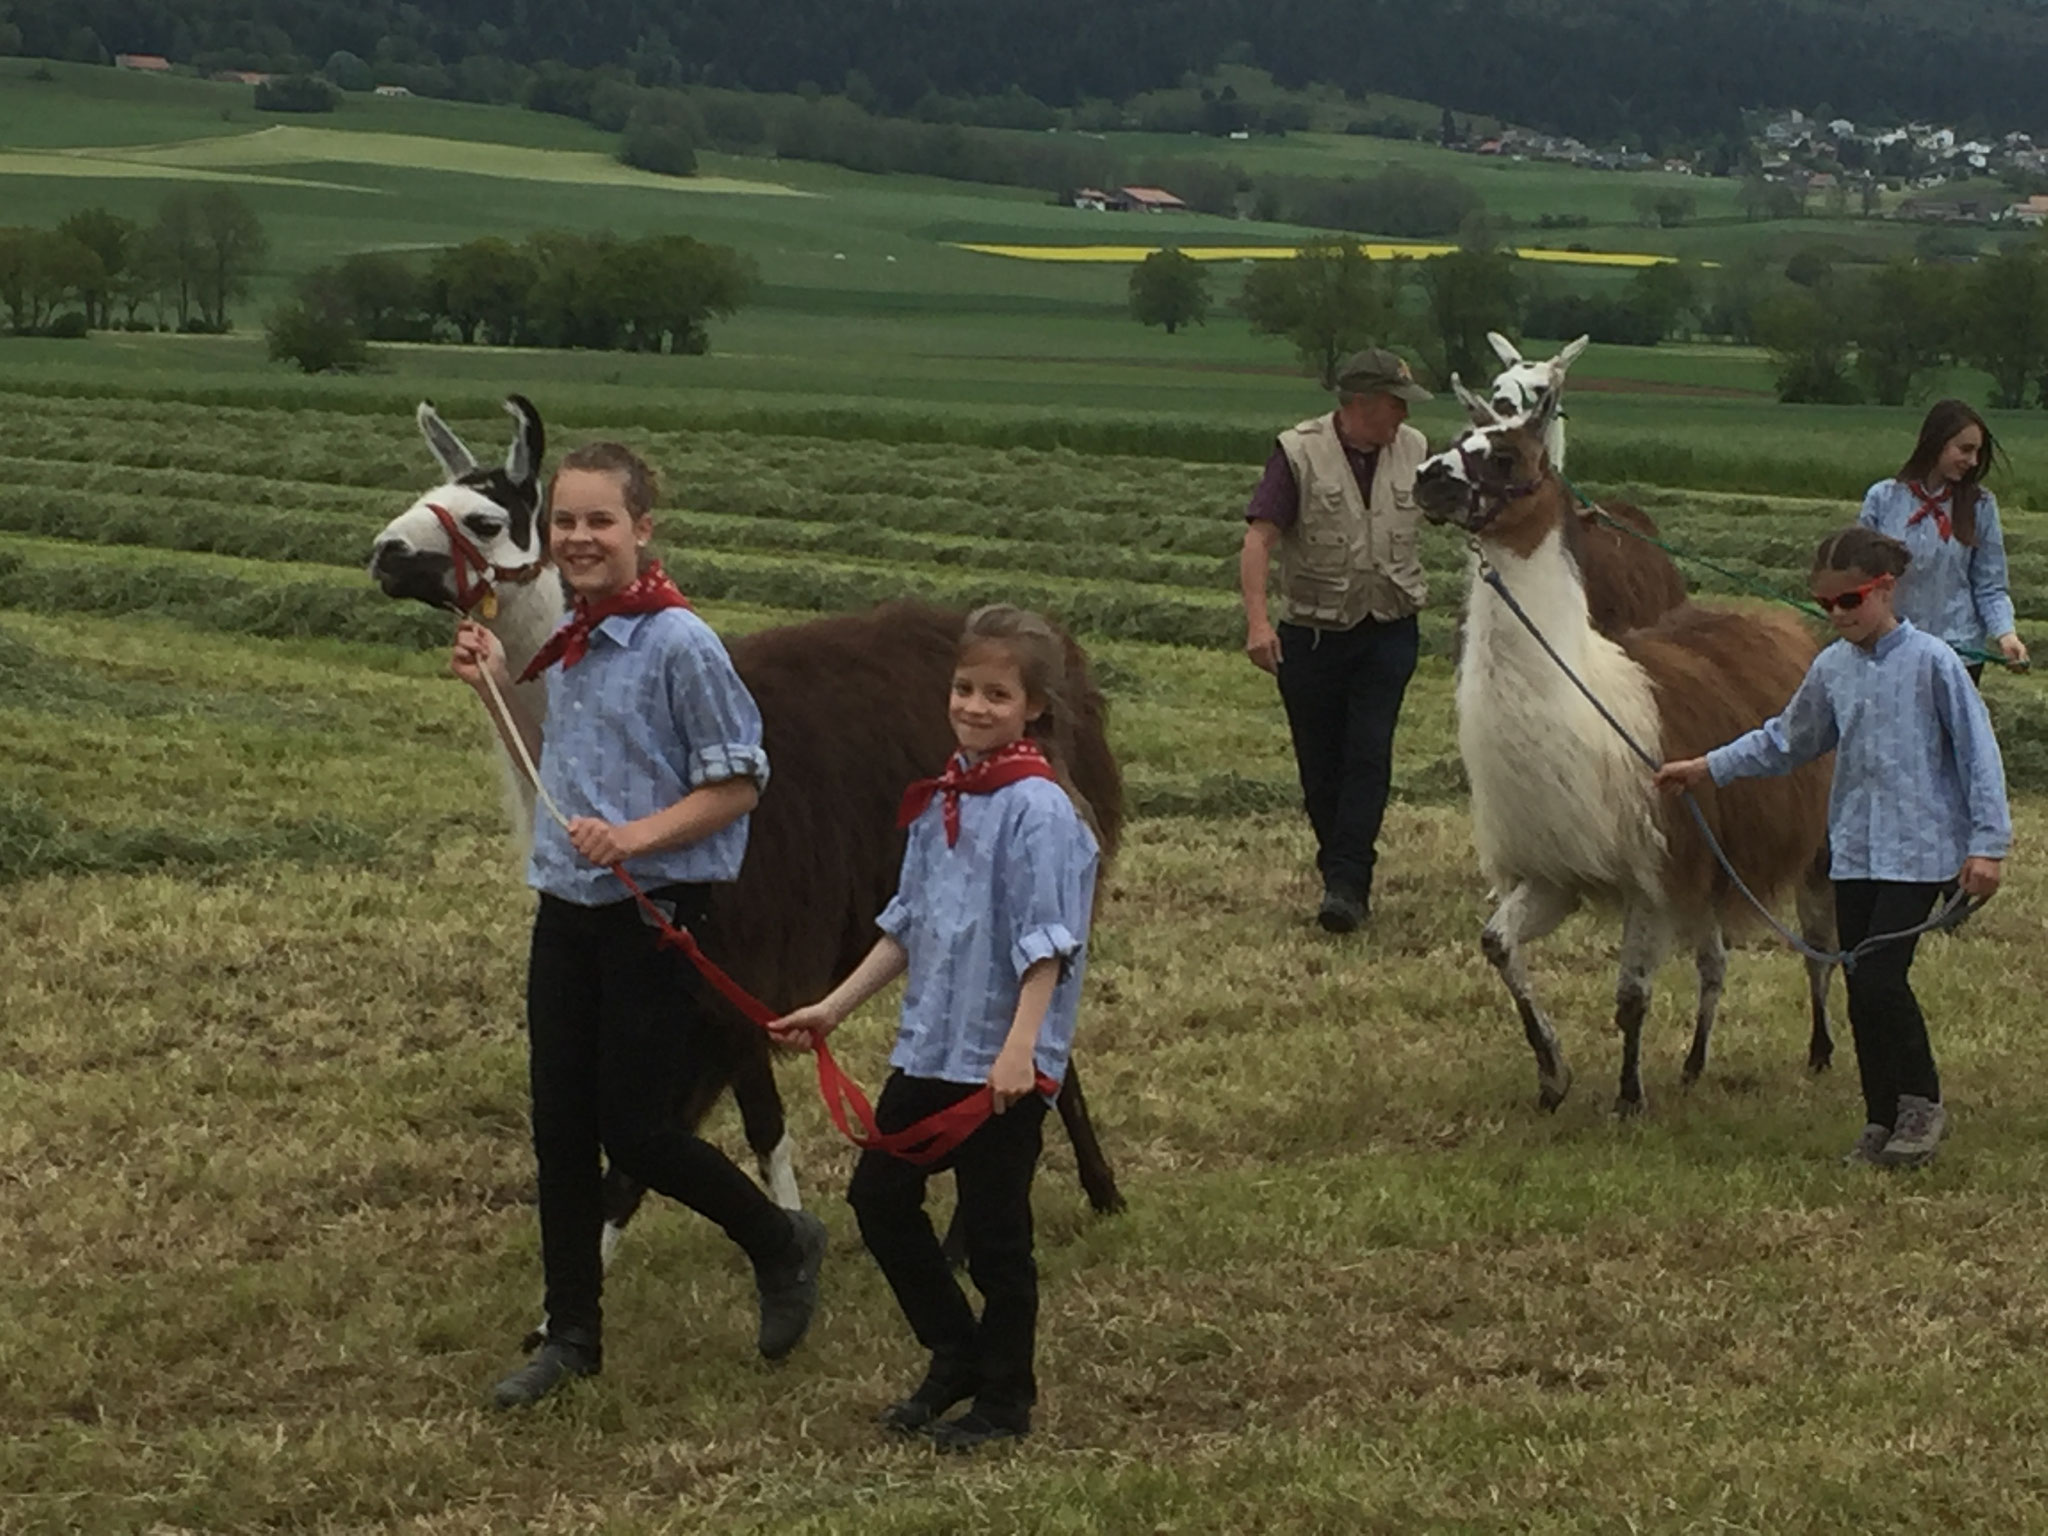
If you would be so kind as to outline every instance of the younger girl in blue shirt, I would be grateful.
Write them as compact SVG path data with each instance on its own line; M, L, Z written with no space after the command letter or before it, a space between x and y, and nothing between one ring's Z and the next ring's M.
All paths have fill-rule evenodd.
M1910 572L1898 584L1895 600L1898 615L1952 646L1997 653L2010 667L2025 667L2028 651L2015 632L2014 608L2008 590L2008 564L1996 499L1980 483L1995 461L1997 447L1981 415L1962 400L1942 400L1929 409L1912 454L1895 476L1875 483L1866 493L1858 522L1903 543L1911 556ZM1974 682L1983 668L1977 662L1968 668Z
M1995 893L2012 836L2001 759L1984 705L1953 648L1894 613L1894 591L1911 558L1902 543L1857 524L1827 538L1816 553L1810 588L1842 639L1822 651L1779 717L1702 757L1664 764L1655 777L1661 789L1781 774L1832 750L1835 754L1828 823L1839 943L1852 950L1872 934L1904 933L1922 923L1949 882L1979 900ZM1901 938L1867 951L1846 974L1850 1014L1867 1119L1846 1161L1910 1167L1933 1159L1947 1121L1923 1015L1907 978L1917 941Z
M904 805L910 830L897 894L877 920L884 934L854 972L823 1000L787 1015L772 1028L783 1042L798 1046L829 1033L864 1001L907 970L899 1034L874 1117L883 1133L902 1129L984 1090L992 1095L992 1116L946 1156L921 1166L876 1149L863 1152L847 1192L863 1235L931 1362L921 1385L881 1415L890 1430L927 1433L942 1449L962 1450L1028 1433L1036 1392L1033 1363L1038 1292L1029 1197L1049 1098L1036 1089L1064 1078L1075 1023L1098 864L1098 844L1061 764L1067 721L1064 642L1041 617L1006 605L971 613L958 650L949 711L959 749L941 779L914 786ZM931 1173L953 1169L970 1272L985 1304L978 1320L953 1274L923 1204ZM939 1416L971 1397L972 1410L948 1422Z

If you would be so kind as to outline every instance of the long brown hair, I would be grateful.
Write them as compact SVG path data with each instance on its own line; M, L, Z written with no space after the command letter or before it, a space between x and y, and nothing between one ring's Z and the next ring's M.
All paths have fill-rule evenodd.
M1982 446L1975 467L1951 488L1951 516L1954 535L1964 546L1976 545L1976 509L1983 479L1994 466L1997 451L1993 435L1981 415L1965 401L1947 398L1933 404L1924 418L1914 450L1895 476L1900 482L1924 484L1925 478L1934 468L1944 448L1958 434L1973 425L1982 433Z
M956 663L965 663L978 653L997 650L1017 667L1028 703L1040 706L1039 716L1026 724L1026 734L1039 746L1084 823L1100 837L1092 806L1074 783L1070 771L1076 722L1075 708L1067 688L1066 644L1057 630L1040 614L1008 604L991 604L969 613L956 652Z

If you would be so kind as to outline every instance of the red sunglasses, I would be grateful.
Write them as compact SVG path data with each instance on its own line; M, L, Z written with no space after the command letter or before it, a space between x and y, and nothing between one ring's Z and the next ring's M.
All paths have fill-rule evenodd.
M1815 600L1824 612L1832 613L1838 609L1845 612L1852 612L1859 609L1868 594L1891 579L1886 576L1880 576L1836 596L1830 597L1815 595Z

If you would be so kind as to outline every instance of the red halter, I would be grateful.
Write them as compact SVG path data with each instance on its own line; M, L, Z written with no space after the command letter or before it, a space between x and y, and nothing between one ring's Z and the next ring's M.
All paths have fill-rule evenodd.
M504 567L493 565L461 529L453 515L442 506L431 503L426 505L440 524L447 539L455 583L455 605L465 617L482 604L486 619L495 617L495 586L499 583L525 584L535 580L545 566L544 558L520 567Z

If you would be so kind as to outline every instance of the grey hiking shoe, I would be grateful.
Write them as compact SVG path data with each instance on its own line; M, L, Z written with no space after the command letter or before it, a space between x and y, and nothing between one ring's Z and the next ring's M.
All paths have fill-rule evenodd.
M1935 1156L1946 1125L1946 1112L1942 1103L1911 1095L1901 1095L1898 1121L1893 1133L1878 1154L1879 1163L1887 1167L1914 1167L1930 1163Z
M1358 929L1367 917L1367 904L1363 898L1352 892L1335 886L1327 888L1316 916L1317 922L1324 930L1333 934L1348 934Z
M1893 1134L1892 1128L1872 1121L1863 1127L1851 1149L1841 1160L1845 1166L1879 1165L1879 1155Z
M586 1341L572 1332L570 1336L546 1338L525 1365L494 1385L491 1395L492 1405L501 1410L532 1405L567 1381L598 1374L601 1362L594 1339Z
M789 1212L796 1249L796 1258L773 1269L756 1271L760 1316L758 1351L771 1362L787 1357L808 1331L817 1306L820 1270L827 1245L827 1231L821 1220L810 1212L800 1210Z

